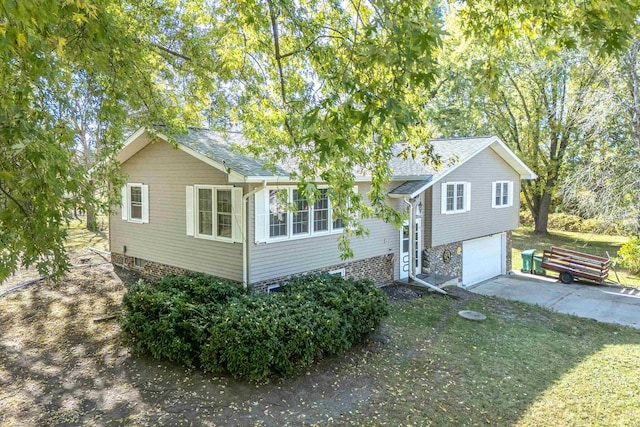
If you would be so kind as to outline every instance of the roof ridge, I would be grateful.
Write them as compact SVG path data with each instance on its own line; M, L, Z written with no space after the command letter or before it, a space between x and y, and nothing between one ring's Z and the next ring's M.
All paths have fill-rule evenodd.
M191 127L186 128L190 131L203 131L213 133L223 133L244 135L241 131L231 130L218 130L209 128L205 128L193 127L189 126Z
M493 135L484 135L482 136L476 136L458 137L444 138L446 137L436 138L432 138L428 140L430 141L438 141L455 140L459 140L480 139L488 139L496 137Z

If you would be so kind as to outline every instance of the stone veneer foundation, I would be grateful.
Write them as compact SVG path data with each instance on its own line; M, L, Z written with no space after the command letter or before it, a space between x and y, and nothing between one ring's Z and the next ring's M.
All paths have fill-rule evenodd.
M433 273L446 276L457 277L459 281L462 280L462 242L456 242L425 249L423 253L423 272L428 273ZM450 256L447 261L445 255L445 251L449 251Z
M512 239L512 232L511 230L506 232L506 273L509 273L512 269L512 250L513 246Z
M321 273L344 269L344 277L352 279L367 279L371 280L379 287L385 286L393 283L394 267L394 258L392 254L385 255L354 261L337 264L299 274L294 274L260 282L255 283L248 285L256 292L265 292L268 286L282 283L293 278L308 274Z
M425 249L423 253L423 272L428 273L433 273L455 277L460 281L462 280L462 252L463 242L461 241ZM512 231L506 231L506 273L512 270ZM446 262L444 254L448 249L450 256Z
M248 285L256 292L265 292L269 285L279 284L298 276L315 273L322 273L331 271L344 269L344 274L345 278L359 279L369 279L374 281L377 286L384 286L393 283L394 266L392 254L389 254L361 260L337 264L299 274L288 275L265 281L255 283ZM113 264L129 270L138 271L143 278L148 279L157 279L170 274L184 274L192 271L146 260L141 260L141 266L135 266L135 258L127 255L112 252L111 259Z
M164 276L172 274L185 274L193 271L150 261L141 259L142 266L135 266L135 258L127 255L111 252L111 261L113 264L129 270L136 271L140 274L140 276L146 279L158 279Z

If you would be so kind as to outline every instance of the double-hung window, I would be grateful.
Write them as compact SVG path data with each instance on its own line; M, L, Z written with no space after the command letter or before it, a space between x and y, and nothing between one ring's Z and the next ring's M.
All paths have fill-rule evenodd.
M122 188L122 192L121 215L123 220L136 223L149 223L149 214L148 185L137 183L130 183Z
M197 207L198 216L197 229L197 233L198 237L213 237L213 188L198 188Z
M513 205L513 181L497 181L493 182L492 195L492 208L499 208L508 207Z
M315 233L324 232L329 231L329 215L330 209L329 198L327 189L320 189L319 194L314 204L313 215L313 221L314 225L313 228Z
M466 182L451 182L442 184L442 192L441 196L442 200L442 214L448 214L465 212L470 210L470 183Z
M194 236L199 238L232 242L241 241L242 237L242 189L228 186L197 185L186 187L186 217L187 235Z
M268 201L269 205L269 237L274 238L284 237L288 236L288 226L287 197L288 197L287 190L269 190L269 197Z
M306 198L303 198L301 193L296 189L292 189L292 202L294 205L294 211L292 215L292 219L293 235L303 235L309 233L309 206Z
M232 239L232 222L233 218L232 209L232 191L229 189L216 189L217 222L216 231L218 237Z
M277 189L267 189L257 192L255 196L255 236L257 242L274 241L340 232L345 228L341 217L337 215L332 207L328 188L318 189L313 204L309 202L297 188L290 187Z

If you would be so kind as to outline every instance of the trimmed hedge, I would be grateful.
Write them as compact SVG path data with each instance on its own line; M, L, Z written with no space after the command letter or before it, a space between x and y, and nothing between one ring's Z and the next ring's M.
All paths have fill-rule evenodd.
M123 298L124 312L121 321L123 339L135 352L149 354L154 358L183 363L191 367L197 362L199 350L207 338L207 330L212 318L223 309L230 299L239 297L247 292L233 282L198 273L184 275L170 275L154 283L148 283L141 280L130 288Z
M301 277L282 285L282 292L256 295L244 294L238 287L215 278L210 278L211 286L203 285L209 276L197 275L198 291L187 289L194 280L192 276L173 276L161 286L141 283L131 288L124 298L123 335L136 351L149 354L156 358L180 362L189 365L199 364L204 370L219 373L227 372L236 377L262 380L275 375L289 376L325 356L342 354L378 327L383 317L388 314L386 295L370 281L357 281L329 275L313 275Z

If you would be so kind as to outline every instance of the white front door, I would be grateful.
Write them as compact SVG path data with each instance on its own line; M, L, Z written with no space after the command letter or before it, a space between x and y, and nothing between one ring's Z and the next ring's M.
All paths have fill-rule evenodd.
M400 269L399 278L401 279L408 278L410 270L409 257L409 225L407 220L404 224L400 232ZM420 236L420 222L416 220L415 231L415 252L416 274L420 272L421 260L421 248L422 248Z

